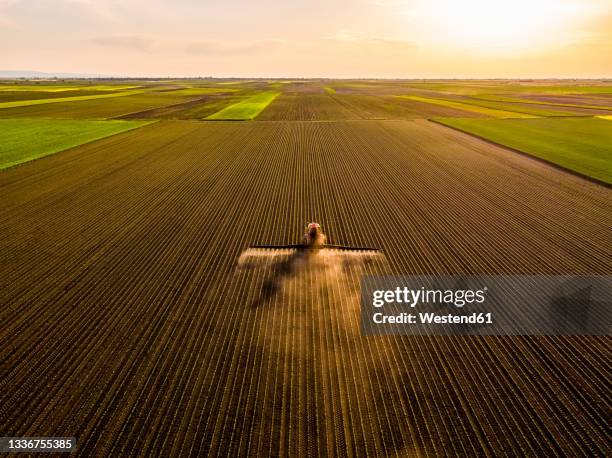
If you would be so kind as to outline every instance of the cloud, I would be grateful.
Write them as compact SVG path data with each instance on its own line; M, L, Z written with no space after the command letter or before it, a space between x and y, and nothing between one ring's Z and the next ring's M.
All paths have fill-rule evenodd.
M126 50L147 51L151 49L153 45L153 40L145 36L133 35L115 35L113 36L103 36L91 38L90 42L99 46L122 49Z
M415 48L416 46L414 42L389 37L379 36L374 36L365 34L351 30L340 30L330 36L326 37L327 40L330 40L343 43L354 44L358 46L381 47L391 50L403 50Z
M353 42L361 40L363 38L363 34L350 30L344 29L336 31L333 35L324 38L331 40L346 42Z
M45 25L51 27L56 27L60 24L70 29L80 26L102 25L114 19L110 5L100 2L96 3L95 0L55 0L51 2L47 0L0 0L0 15L13 20L25 27L29 27Z
M246 42L231 44L214 41L202 41L189 43L181 48L188 54L196 56L244 56L264 53L286 47L296 46L300 43L283 40L269 40L263 41Z
M383 37L370 37L368 41L373 44L384 45L391 48L404 49L408 49L408 48L412 49L416 47L416 45L414 42L405 40Z

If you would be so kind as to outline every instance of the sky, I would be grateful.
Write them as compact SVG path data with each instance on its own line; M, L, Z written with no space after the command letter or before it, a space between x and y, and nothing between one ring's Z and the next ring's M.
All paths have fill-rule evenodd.
M421 78L591 78L612 77L612 0L259 0L198 1L194 0L0 0L0 70L31 70L47 72L73 72L122 76L177 77L201 76L234 77Z

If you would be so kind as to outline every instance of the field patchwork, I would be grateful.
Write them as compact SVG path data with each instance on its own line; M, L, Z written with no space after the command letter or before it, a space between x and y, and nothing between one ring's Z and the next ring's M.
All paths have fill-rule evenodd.
M527 116L505 116L502 118L528 118L547 117L570 116L576 116L585 115L580 109L560 106L542 105L527 104L520 102L493 101L474 97L467 97L459 100L462 103L477 107L489 108L490 109L523 114ZM587 114L593 114L592 112Z
M73 97L110 94L110 91L82 89L74 89L76 90L54 91L27 91L21 90L9 91L5 90L5 91L0 90L0 103L19 101L26 101L40 99L51 99Z
M612 188L600 184L612 182L612 116L559 117L559 113L583 108L509 102L502 97L541 98L546 102L606 105L612 100L610 82L450 81L202 80L118 81L108 87L139 91L133 95L72 100L0 109L0 177L0 430L6 436L52 436L65 431L76 437L82 455L125 456L136 450L142 456L523 456L527 450L543 450L542 455L605 456L609 446L609 336L384 336L365 338L361 335L359 290L362 275L413 274L556 275L611 275ZM273 258L249 247L300 243L307 221L320 222L330 244L380 249L373 258L275 250ZM51 82L24 85L24 91L0 90L0 102L43 97L46 85L53 97L96 95L95 84ZM234 122L199 122L192 119L228 119Z
M397 97L416 101L448 107L481 114L496 118L533 118L537 116L516 112L503 110L461 102L450 100L417 96L406 95Z
M65 84L28 84L24 83L20 84L2 83L0 81L0 92L9 91L24 91L47 92L60 92L81 90L92 91L117 91L136 88L141 86L118 84L77 84L79 83L63 85Z
M420 82L412 82L408 83L409 87L416 89L432 91L449 94L462 94L466 95L489 94L514 94L518 93L523 95L534 94L564 95L585 94L608 94L612 93L612 86L609 81L603 82L587 82L575 84L552 84L548 82L541 82L535 81L522 83L494 80L486 80L472 81L466 80L456 82L442 81Z
M54 103L81 101L129 96L142 93L145 91L143 90L135 90L131 91L114 92L107 94L85 95L72 96L68 97L50 98L4 102L0 103L0 109L10 108Z
M574 108L582 108L598 110L607 110L612 111L612 100L610 100L610 105L595 105L587 103L582 104L563 102L545 101L511 97L491 96L476 96L477 99L496 102L513 103L517 103L533 105L539 105Z
M101 98L90 100L78 100L59 103L52 103L37 105L30 105L4 109L0 109L0 118L42 118L65 119L103 119L119 117L146 110L173 105L197 99L197 96L189 96L167 92L145 92L123 97Z

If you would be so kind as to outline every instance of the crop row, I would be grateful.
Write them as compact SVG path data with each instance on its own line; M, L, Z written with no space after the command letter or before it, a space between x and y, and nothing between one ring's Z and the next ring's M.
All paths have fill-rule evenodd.
M81 452L123 454L270 455L516 454L535 448L572 455L605 452L607 441L606 355L611 350L608 338L451 337L361 337L359 329L359 284L362 274L417 273L612 273L608 228L612 225L610 190L447 128L424 121L318 122L162 122L9 170L2 175L0 194L5 210L0 217L0 369L0 428L8 435L75 435ZM301 262L282 257L244 269L236 261L248 245L297 243L307 221L321 222L332 244L381 247L385 257L368 261L314 258Z

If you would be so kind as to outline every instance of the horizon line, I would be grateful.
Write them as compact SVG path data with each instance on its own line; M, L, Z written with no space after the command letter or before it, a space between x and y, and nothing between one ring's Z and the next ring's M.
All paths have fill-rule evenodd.
M211 80L370 80L393 81L438 80L473 80L478 81L499 80L535 81L558 80L591 80L612 81L612 76L582 76L578 77L564 76L543 76L533 77L525 76L521 77L493 76L472 77L466 76L451 77L445 76L413 77L386 77L364 76L344 76L340 77L330 76L192 76L159 76L155 75L143 76L137 76L93 74L80 74L76 72L60 72L56 73L48 72L48 75L16 76L0 76L0 80L15 80L19 79L32 80L64 79L85 80L101 79L164 80L180 79L185 80L196 80L200 79Z

